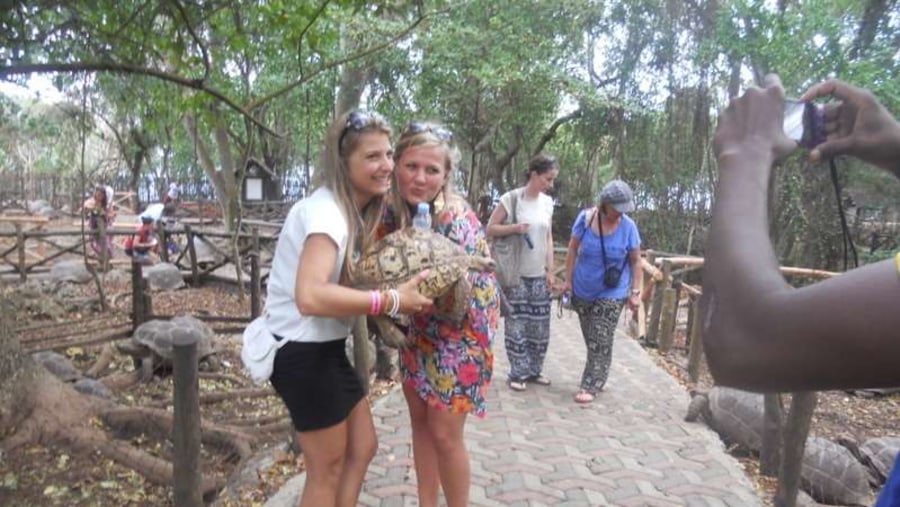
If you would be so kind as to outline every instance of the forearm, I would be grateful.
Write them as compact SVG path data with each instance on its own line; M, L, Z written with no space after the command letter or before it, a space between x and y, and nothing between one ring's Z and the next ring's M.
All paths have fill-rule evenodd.
M369 312L372 302L370 292L354 289L331 283L327 283L298 288L295 292L295 300L301 314L309 316L332 317L346 317L364 315ZM382 292L382 309L385 304L391 305Z
M577 246L574 242L577 240L571 239L567 250L565 264L566 280L567 284L571 286L573 278L575 262L576 262Z

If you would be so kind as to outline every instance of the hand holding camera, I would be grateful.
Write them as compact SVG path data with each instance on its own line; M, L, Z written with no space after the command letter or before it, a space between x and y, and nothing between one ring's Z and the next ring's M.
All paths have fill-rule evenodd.
M811 151L810 158L815 161L834 156L846 154L855 156L866 162L888 170L892 170L900 177L900 125L869 91L857 87L835 79L815 85L804 94L801 99L807 101L826 96L834 97L842 102L824 105L823 115L826 139Z

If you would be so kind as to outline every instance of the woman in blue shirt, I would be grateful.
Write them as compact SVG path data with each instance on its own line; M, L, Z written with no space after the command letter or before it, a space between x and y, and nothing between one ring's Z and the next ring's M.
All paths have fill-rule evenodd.
M639 303L642 283L641 271L640 236L635 222L625 214L634 210L633 193L629 186L621 180L612 180L601 190L598 206L584 210L578 216L573 225L566 258L566 290L571 292L572 303L578 315L587 350L587 358L580 385L581 390L575 395L575 402L590 403L607 382L611 359L614 331L624 303L635 309Z

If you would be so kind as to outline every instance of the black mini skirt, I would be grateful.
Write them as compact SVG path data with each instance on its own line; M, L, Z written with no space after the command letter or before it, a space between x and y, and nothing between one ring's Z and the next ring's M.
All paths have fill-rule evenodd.
M365 395L362 385L347 357L345 350L345 338L326 342L290 342L283 345L276 353L272 375L270 381L277 393L284 401L296 430L302 432L327 428L346 420L352 410Z

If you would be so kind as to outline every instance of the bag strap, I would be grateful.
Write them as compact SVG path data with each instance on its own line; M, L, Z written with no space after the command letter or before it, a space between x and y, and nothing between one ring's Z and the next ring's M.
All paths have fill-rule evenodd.
M510 201L511 199L511 224L517 223L517 219L516 212L518 197L518 189L511 191Z

